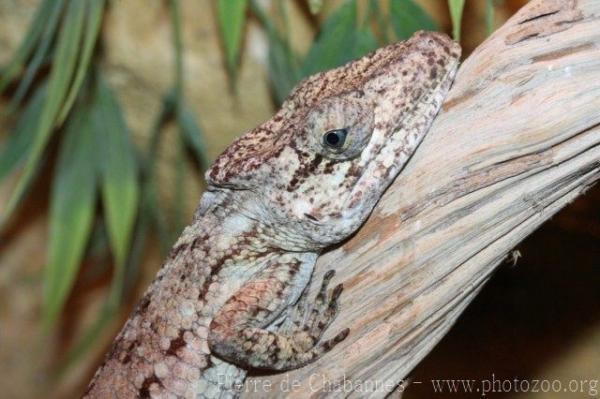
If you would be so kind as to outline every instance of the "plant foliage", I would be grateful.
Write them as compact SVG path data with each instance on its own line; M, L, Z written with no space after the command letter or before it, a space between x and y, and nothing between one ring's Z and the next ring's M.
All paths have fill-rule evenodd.
M175 58L173 87L163 95L163 104L150 134L150 146L144 149L134 145L117 97L104 77L98 52L102 22L110 3L105 0L42 0L21 44L0 76L0 92L10 96L8 111L15 121L14 128L0 148L0 183L15 175L16 182L8 202L0 211L0 229L6 226L49 159L48 145L52 140L57 144L58 152L50 190L48 255L44 275L44 300L42 318L47 329L52 328L60 317L87 253L101 243L112 255L114 267L112 283L103 309L96 322L68 357L72 361L93 341L117 309L124 290L135 276L134 270L144 248L145 238L150 231L158 232L163 250L167 250L184 223L181 211L185 195L183 159L191 154L198 168L204 169L208 161L203 131L184 94L183 46L179 0L168 0ZM439 27L416 0L392 0L384 11L380 2L368 2L368 7L361 9L359 0L346 0L322 17L328 3L318 0L304 0L311 13L322 20L317 37L304 55L294 50L286 24L286 2L277 0L272 10L265 9L255 0L215 0L215 13L223 47L223 58L232 84L237 79L240 60L243 56L244 30L249 16L256 18L267 36L269 45L268 68L274 101L280 104L299 81L308 75L341 65L392 41L405 39L418 30L435 30ZM174 123L178 130L178 166L173 188L176 200L170 210L160 206L157 196L155 162L165 125ZM455 38L459 39L464 0L447 0ZM494 0L486 0L488 31L493 27ZM95 231L105 232L106 240L98 240Z

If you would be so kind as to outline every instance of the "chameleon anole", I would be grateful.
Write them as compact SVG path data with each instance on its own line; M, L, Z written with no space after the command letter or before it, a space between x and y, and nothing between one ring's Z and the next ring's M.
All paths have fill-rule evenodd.
M205 175L208 185L191 224L184 230L159 273L117 338L84 395L89 398L217 398L237 396L248 369L286 370L301 367L325 354L348 336L349 330L334 331L330 338L322 339L322 335L337 314L342 285L327 289L334 272L328 272L314 301L304 296L317 258L326 248L347 238L364 222L387 187L416 149L435 117L453 80L461 48L444 34L420 32L407 41L393 44L341 67L309 77L298 85L273 118L243 135L222 153Z

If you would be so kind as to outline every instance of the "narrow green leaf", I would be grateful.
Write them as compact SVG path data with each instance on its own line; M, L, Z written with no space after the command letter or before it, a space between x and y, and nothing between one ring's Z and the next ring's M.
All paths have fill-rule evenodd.
M391 42L389 35L389 23L391 18L388 18L388 14L382 9L383 4L379 4L381 3L376 1L372 1L368 3L368 8L367 17L372 16L376 28L378 33L379 41L382 44L387 44Z
M163 97L161 110L156 116L150 132L149 147L145 156L141 158L143 162L141 163L143 175L143 192L142 205L149 216L148 220L153 223L159 239L161 253L166 255L172 244L166 216L158 204L158 196L156 184L157 180L157 166L155 161L157 158L163 136L162 135L165 124L171 117L175 109L175 92L169 92Z
M226 55L227 66L233 79L235 79L239 54L241 46L241 42L248 0L217 0L217 13L221 34Z
M82 108L68 123L60 151L59 158L51 195L49 247L48 263L44 271L44 297L43 318L46 329L53 324L64 305L77 274L91 230L94 210L95 194L95 174L94 165L91 161L94 155L95 145L90 127L88 123L89 115Z
M99 153L103 205L109 238L119 273L124 266L126 261L138 204L139 190L137 179L137 163L128 130L118 103L110 89L102 79L98 79L96 95L97 107L94 121Z
M392 0L390 6L390 17L395 34L398 40L403 40L408 39L414 32L421 30L426 30L433 31L438 30L438 26L430 16L417 3L412 0Z
M180 112L178 113L177 120L185 143L191 148L195 155L197 163L204 168L207 166L208 156L204 139L204 134L200 126L197 122L197 119L192 110L186 104L182 104Z
M77 70L68 94L58 117L57 124L61 125L73 105L88 71L97 39L100 30L105 4L105 0L80 0L86 2L86 12L85 31L83 34L83 39L82 49Z
M16 91L10 102L9 112L13 112L19 105L25 96L30 87L42 64L47 58L51 44L55 38L59 20L63 10L64 0L56 0L52 9L51 9L47 19L44 23L45 28L41 37L39 43L33 56L27 67L24 75L20 82Z
M18 167L20 166L27 156L34 140L37 128L47 92L47 88L44 84L37 89L25 109L20 115L14 130L10 133L4 145L0 151L0 182Z
M268 60L269 68L269 75L273 90L274 97L277 104L281 104L293 88L302 78L302 73L300 69L300 62L297 56L293 51L287 40L277 31L270 18L256 2L253 0L249 3L252 11L257 17L267 32L269 43L269 56Z
M453 27L453 37L458 43L460 40L461 27L462 21L462 17L464 8L465 0L448 0L448 4L450 11L451 18Z
M355 54L355 32L357 28L357 7L356 0L350 0L345 2L334 11L325 21L316 40L311 47L304 60L302 71L304 76L335 67L354 58Z
M43 32L45 27L45 23L56 0L43 0L39 5L32 21L29 26L26 34L18 49L9 63L3 71L2 77L0 79L0 94L4 91L6 87L24 67L27 60L38 43L39 39Z
M54 377L58 380L73 366L77 365L82 356L86 354L103 332L115 320L114 316L119 309L116 303L112 301L114 295L109 295L101 309L97 318L92 325L80 335L81 338L69 349L63 360L55 369ZM140 215L135 230L131 253L128 259L126 278L124 289L128 292L133 290L137 275L139 272L141 262L144 257L146 241L149 231L149 225L150 213L148 210L148 202L149 196L143 194L140 200ZM100 234L101 240L102 242L105 234ZM113 282L112 291L116 289Z
M58 40L57 48L48 84L48 93L36 132L36 136L31 146L29 154L23 169L23 173L8 201L3 213L0 217L0 230L18 205L35 173L37 166L47 142L54 128L58 112L66 94L70 83L77 58L80 37L84 16L83 2L75 0L69 3L65 20L62 25Z
M297 83L301 80L303 76L298 58L289 45L281 39L272 37L270 40L269 57L268 59L270 80L272 84L274 97L277 104L281 104L285 99Z
M494 0L486 0L486 26L487 34L489 35L494 32L495 10Z
M355 33L355 44L354 51L355 55L354 58L357 58L370 52L377 48L378 44L376 39L372 31L367 27L360 27Z
M93 345L101 336L104 330L114 321L114 317L118 310L118 303L113 299L117 296L111 295L115 290L115 280L113 280L109 294L102 306L96 320L85 330L79 339L68 351L63 361L59 365L54 375L59 380L69 368L77 363L81 358Z
M79 361L88 351L101 337L102 332L109 326L117 309L107 300L103 305L97 318L83 333L79 339L67 352L64 359L53 372L53 376L59 381L71 367L79 363Z
M302 75L306 76L341 65L351 60L359 57L376 48L378 44L368 26L360 27L357 20L357 7L356 0L347 0L326 19L317 39L312 46L303 62Z

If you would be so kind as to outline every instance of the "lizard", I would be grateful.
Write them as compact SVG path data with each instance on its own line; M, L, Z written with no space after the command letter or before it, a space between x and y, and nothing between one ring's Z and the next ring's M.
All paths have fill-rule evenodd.
M85 398L226 398L239 396L248 369L283 371L303 366L321 357L349 335L347 327L326 340L321 337L338 313L342 284L329 289L334 270L327 271L314 301L306 299L316 258L327 248L346 239L364 223L376 203L416 149L432 123L454 78L460 57L460 46L444 34L420 31L406 41L394 43L340 67L301 80L271 119L241 136L223 152L205 174L207 186L189 226L185 228L156 277L117 337L84 394Z

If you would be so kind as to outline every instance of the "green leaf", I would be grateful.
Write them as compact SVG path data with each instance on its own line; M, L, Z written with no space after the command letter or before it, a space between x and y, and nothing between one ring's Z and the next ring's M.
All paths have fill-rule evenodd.
M247 0L217 0L217 13L221 34L226 55L227 67L234 80L237 70L237 65L240 49L247 5Z
M96 95L96 110L94 120L99 157L101 177L102 198L109 238L116 262L118 273L121 273L126 261L138 204L139 195L137 162L127 127L117 101L110 89L102 79L98 79Z
M460 41L460 37L461 29L462 18L465 0L448 0L448 2L453 28L453 37L457 42Z
M45 84L36 90L32 98L26 108L20 115L14 130L9 135L4 145L0 151L0 182L3 180L21 164L26 158L34 140L39 119L47 92L47 88Z
M82 108L68 122L61 147L51 195L48 263L44 271L44 295L43 318L46 329L53 324L64 305L77 274L92 227L95 199L95 169L92 160L94 155L95 145L89 123L89 115Z
M356 0L349 0L344 3L329 16L326 20L317 39L312 46L303 62L302 71L302 75L307 76L325 70L339 66L349 61L359 57L376 48L377 44L372 34L367 26L363 27L358 27L357 14L357 7Z
M68 350L61 363L58 364L58 367L53 370L53 377L57 380L61 380L67 371L71 369L72 366L76 365L94 344L96 344L101 337L102 332L109 326L111 321L113 321L115 312L118 310L107 300L103 305L97 318L91 326L87 327L81 335L77 342L70 348Z
M302 78L302 73L299 65L300 63L297 56L292 50L290 46L280 38L270 37L269 59L268 57L270 80L273 86L273 93L277 104L281 104L285 99L294 87Z
M55 35L59 20L63 10L64 0L56 0L53 7L50 11L46 21L43 24L45 28L39 42L36 50L26 70L10 103L9 112L14 111L22 101L30 87L42 64L46 59L48 55L51 43L54 41Z
M365 27L360 27L355 33L355 49L354 47L355 57L353 58L357 58L370 52L377 48L378 44L376 39L373 33L369 28Z
M3 71L0 81L0 94L4 91L6 87L24 67L27 60L36 46L46 26L44 22L47 20L52 8L55 4L57 0L43 0L37 8L35 16L30 24L26 34L18 49L8 65Z
M389 37L389 23L391 18L388 18L388 13L381 9L384 4L376 1L372 1L368 3L367 14L367 18L372 18L377 30L380 43L385 44L392 42Z
M494 31L495 9L494 0L486 0L486 26L487 34L489 35Z
M281 104L293 88L302 79L302 73L300 69L300 63L297 56L293 51L289 43L277 30L269 17L255 1L251 1L250 4L252 11L257 17L267 32L269 43L269 55L268 59L269 69L269 75L273 90L274 97L277 104Z
M357 28L357 9L356 0L350 0L345 2L332 13L325 21L316 40L311 47L303 63L302 71L304 76L335 67L354 58L355 50L355 40L354 34Z
M72 106L78 94L82 84L87 74L101 25L104 10L105 0L78 0L86 2L86 26L83 35L83 39L82 49L77 70L68 94L58 117L58 124L61 124L66 117Z
M206 148L206 144L204 140L204 134L192 110L184 102L181 106L177 116L177 120L185 143L191 148L195 155L196 160L201 167L205 168L207 165L208 157Z
M75 0L70 2L67 9L67 13L59 34L57 48L48 84L48 92L36 131L35 137L30 148L30 151L24 166L23 172L0 217L0 228L2 228L21 200L34 175L43 152L53 130L59 110L68 89L76 62L84 16L83 2Z
M156 186L157 178L157 166L156 161L163 136L162 135L164 126L171 118L176 106L175 101L175 92L169 92L163 97L161 110L155 117L150 133L149 143L149 147L145 155L141 158L143 162L141 163L143 175L143 197L141 202L146 214L141 215L141 217L150 216L146 219L153 223L159 240L161 253L166 255L172 244L170 240L170 234L165 213L158 204L158 195Z
M412 0L392 0L390 6L390 17L396 37L400 40L408 39L414 32L421 30L426 30L433 31L438 30L438 26L430 16L416 3Z

